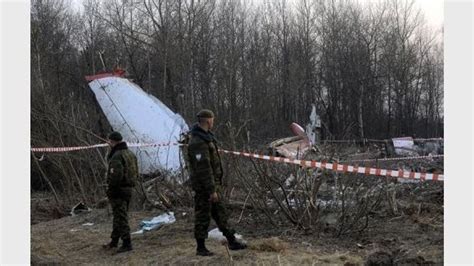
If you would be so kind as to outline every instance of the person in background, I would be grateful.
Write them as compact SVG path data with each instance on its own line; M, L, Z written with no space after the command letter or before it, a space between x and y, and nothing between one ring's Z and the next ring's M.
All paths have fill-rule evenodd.
M113 249L118 247L119 239L122 239L122 246L116 251L119 253L132 250L132 246L130 233L130 229L128 221L128 209L131 197L132 191L138 176L138 168L137 159L133 153L128 148L126 143L119 132L113 132L108 135L108 140L111 150L107 157L108 166L107 173L107 196L111 205L113 214L113 229L111 235L111 242L102 247L106 249Z
M229 249L233 250L246 249L246 245L237 241L234 235L235 231L230 227L227 221L228 217L226 208L222 200L222 184L223 170L215 138L211 130L214 124L214 115L212 111L205 109L197 113L198 122L192 127L188 144L187 158L190 170L191 185L195 193L194 199L195 209L194 234L197 244L197 250L196 254L202 256L210 256L214 254L205 247L205 240L208 235L208 229L211 217L214 219L219 229L227 239Z

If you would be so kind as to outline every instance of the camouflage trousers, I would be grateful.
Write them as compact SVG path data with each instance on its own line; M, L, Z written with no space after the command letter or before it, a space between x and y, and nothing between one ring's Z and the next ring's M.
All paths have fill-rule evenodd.
M111 238L115 238L116 239L120 238L125 239L130 239L130 229L128 221L128 213L129 199L119 198L108 198L111 204L113 215L113 229L111 234Z
M219 201L215 203L211 203L209 200L210 195L206 193L196 193L194 197L195 211L194 231L194 235L196 239L204 239L208 237L208 230L210 223L211 216L217 225L219 230L227 237L232 235L236 232L228 225L228 214L220 193L218 193Z

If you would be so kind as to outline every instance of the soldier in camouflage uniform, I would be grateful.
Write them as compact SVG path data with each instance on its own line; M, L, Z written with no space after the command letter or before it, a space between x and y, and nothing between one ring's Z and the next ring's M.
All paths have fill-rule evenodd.
M132 187L134 187L138 172L137 160L134 154L128 148L126 142L123 141L120 133L116 132L112 132L108 137L111 150L107 157L108 164L107 179L107 195L113 211L113 230L111 236L111 242L103 246L106 249L117 248L120 237L122 240L122 245L116 252L124 252L132 250L130 232L130 228L128 222L128 208L132 192Z
M223 171L217 145L213 133L209 130L213 129L214 115L212 111L204 109L198 113L198 123L193 126L190 132L190 136L187 153L187 159L189 164L191 184L195 194L194 198L195 208L195 224L194 233L197 244L197 255L204 256L210 256L214 254L205 247L205 240L208 235L208 229L211 217L214 219L219 229L228 240L229 249L234 250L245 249L247 245L237 242L234 236L235 231L227 224L227 214L226 209L222 201L222 183Z

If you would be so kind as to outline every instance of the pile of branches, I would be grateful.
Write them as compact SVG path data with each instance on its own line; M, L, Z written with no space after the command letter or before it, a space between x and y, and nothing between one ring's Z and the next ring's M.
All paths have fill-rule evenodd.
M349 235L359 234L368 228L373 217L393 217L410 214L404 207L407 201L414 202L423 200L419 197L413 197L414 193L419 196L424 194L435 195L443 194L442 186L428 182L411 184L397 181L397 179L358 175L349 173L341 174L327 170L304 168L299 166L265 162L254 159L242 158L231 158L226 165L228 176L226 180L227 193L234 202L238 202L243 207L256 210L254 213L256 222L273 226L275 228L288 227L312 233L329 232L338 237ZM321 161L333 161L338 155L346 153L333 147L319 147L316 153L308 155L306 159L311 159ZM407 199L406 195L413 195Z

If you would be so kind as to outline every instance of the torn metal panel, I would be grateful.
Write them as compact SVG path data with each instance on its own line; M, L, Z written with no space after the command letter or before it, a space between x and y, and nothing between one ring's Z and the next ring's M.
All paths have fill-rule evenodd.
M312 110L310 116L310 121L311 122L306 125L306 133L311 144L319 144L321 140L321 121L319 116L316 111L316 105L312 103Z
M137 85L127 79L116 76L101 75L94 78L90 78L89 86L94 93L100 106L112 127L114 131L119 131L127 142L144 143L158 143L177 142L181 133L188 131L188 127L184 120L180 115L175 113L155 97L145 92ZM178 170L182 164L182 160L179 150L179 146L174 146L154 147L130 147L131 151L135 153L139 164L140 172L146 174L165 169L171 171Z
M304 130L301 126L296 123L291 123L290 127L293 132L297 136L280 139L274 141L269 145L271 150L275 151L279 155L289 158L301 158L310 150L311 146L309 139Z
M418 154L415 148L413 138L411 137L400 137L398 138L392 138L393 145L395 149L395 154L400 155L406 155L410 156Z
M288 158L301 158L309 151L310 147L310 146L307 140L302 139L297 141L289 143L276 147L275 150L280 154Z

